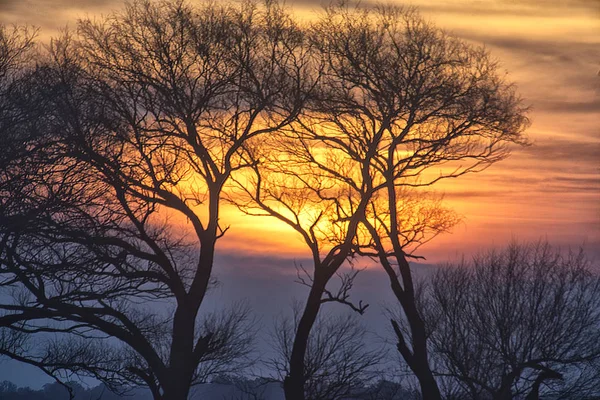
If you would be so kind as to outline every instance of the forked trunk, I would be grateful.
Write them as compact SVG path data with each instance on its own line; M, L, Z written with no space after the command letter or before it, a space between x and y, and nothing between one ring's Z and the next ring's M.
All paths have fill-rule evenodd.
M403 357L419 381L422 396L424 400L441 400L441 393L429 364L427 342L427 333L425 328L425 324L418 310L415 298L415 294L410 267L405 257L402 255L397 257L400 272L404 285L404 290L399 283L396 274L388 274L394 277L391 285L394 293L401 305L409 325L411 333L411 343L412 351L406 347L402 333L397 329L395 330L399 340L399 349Z
M426 338L426 334L423 322L414 305L414 301L408 301L412 304L405 308L405 313L409 322L412 334L412 360L405 360L419 381L422 396L424 400L441 400L441 395L440 391L429 364ZM409 310L407 313L407 307Z
M305 359L310 333L316 320L321 304L321 298L325 285L316 278L310 291L307 302L300 320L298 326L295 336L290 359L289 374L285 377L283 386L286 400L305 400L305 396L304 387L306 379L305 372Z

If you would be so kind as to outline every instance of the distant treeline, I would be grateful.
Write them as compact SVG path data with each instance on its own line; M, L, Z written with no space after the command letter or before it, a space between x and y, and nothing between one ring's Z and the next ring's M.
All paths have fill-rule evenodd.
M5 400L56 400L69 399L69 394L66 387L58 383L54 383L46 384L41 390L35 390L29 387L17 387L14 383L5 380L0 385L0 399ZM75 382L67 383L72 390L75 400L100 400L113 400L126 398L130 400L144 400L152 398L141 391L135 391L123 396L110 392L103 384L92 388L86 388Z
M238 377L220 376L211 383L200 386L193 390L190 399L254 400L284 400L284 395L281 383L264 378L251 379ZM6 380L0 383L0 400L69 400L69 391L64 385L57 383L45 384L42 389L37 390L27 387L18 387L13 383ZM92 388L86 388L76 382L68 382L67 385L71 388L74 400L149 400L153 397L148 390L140 389L134 389L118 394L111 392L105 385L101 384ZM419 398L416 392L405 389L398 383L382 380L358 391L349 400L367 400L384 399L388 400L415 399Z

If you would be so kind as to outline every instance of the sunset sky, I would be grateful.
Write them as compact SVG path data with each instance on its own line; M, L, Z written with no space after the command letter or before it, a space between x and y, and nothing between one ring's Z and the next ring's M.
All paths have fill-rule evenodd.
M438 237L420 250L430 264L455 259L491 247L504 245L512 239L527 240L545 239L558 246L576 248L583 245L589 256L600 261L600 0L462 0L434 1L422 0L401 3L418 6L424 16L440 27L476 45L485 45L516 84L526 104L531 106L529 117L532 123L526 134L534 145L524 148L515 148L509 158L480 173L442 182L435 190L445 194L445 203L463 216L463 221L451 233ZM295 274L291 261L308 257L301 241L291 229L266 219L242 217L234 209L225 209L223 220L232 225L221 245L223 264L250 264L267 275L286 263L284 275ZM40 41L45 41L67 25L74 30L77 17L95 16L123 6L121 0L0 0L0 21L5 24L30 24L41 28ZM287 5L301 16L318 13L324 1L288 0ZM231 266L220 272L224 282ZM282 296L288 295L285 289L277 288ZM364 6L373 2L363 1Z
M504 244L511 239L530 240L545 238L558 245L576 247L584 245L590 255L600 256L600 4L598 0L499 0L443 1L420 0L402 3L417 6L425 17L453 34L477 45L485 45L516 84L526 104L531 106L530 117L532 124L527 133L534 146L523 148L515 148L510 158L493 166L484 172L441 183L435 190L445 194L446 204L462 215L464 221L450 233L438 238L420 250L429 262L437 262L481 249ZM123 6L121 1L87 0L83 1L65 0L46 1L24 0L0 0L0 18L3 23L31 24L41 28L40 41L45 41L65 27L76 28L76 18L104 14ZM299 237L284 225L265 219L242 217L234 210L225 208L222 221L232 226L221 247L239 251L285 257L303 257L304 250ZM286 4L303 18L319 13L323 1L288 0ZM376 2L362 1L363 6Z

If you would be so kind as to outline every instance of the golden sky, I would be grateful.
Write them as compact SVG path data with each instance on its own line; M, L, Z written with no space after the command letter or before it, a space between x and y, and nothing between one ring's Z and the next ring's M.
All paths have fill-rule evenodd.
M556 245L576 247L584 245L589 255L600 258L600 0L466 0L442 1L416 0L403 3L417 6L426 17L437 25L474 44L484 44L516 83L526 103L533 107L530 116L532 124L527 132L534 146L524 148L515 148L510 158L494 165L484 172L444 182L436 188L445 194L446 204L452 207L465 218L450 234L438 237L420 250L430 263L456 258L484 248L503 245L512 238L523 240L547 239ZM40 26L43 40L68 25L75 29L77 17L98 15L122 6L122 1L86 0L0 0L0 22L5 23L25 23ZM232 225L221 245L224 249L255 253L267 251L275 257L305 257L305 251L298 236L284 225L249 217L240 217L233 209L225 209L223 220ZM324 2L317 0L287 0L287 4L301 15L318 11Z

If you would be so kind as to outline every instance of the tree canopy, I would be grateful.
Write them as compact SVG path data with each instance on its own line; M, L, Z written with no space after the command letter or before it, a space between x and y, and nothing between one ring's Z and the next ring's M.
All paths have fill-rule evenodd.
M420 382L423 398L435 400L441 396L429 361L428 337L408 262L420 245L449 230L460 220L429 187L441 180L479 171L509 155L511 145L526 145L527 108L484 48L469 45L425 21L414 8L352 8L345 4L328 7L316 22L301 22L276 2L229 4L137 0L104 18L80 20L75 31L54 39L46 49L33 50L33 35L28 29L0 30L0 139L10 144L0 158L0 286L6 295L0 299L1 353L38 367L58 379L69 373L91 376L116 389L128 384L148 387L155 399L184 400L193 385L204 383L217 374L233 372L246 366L254 335L248 308L233 304L215 311L205 307L207 292L215 282L213 269L218 242L227 232L220 215L225 201L246 213L278 218L296 231L306 245L313 265L298 267L300 282L311 288L298 318L285 329L283 379L287 400L313 399L316 386L338 389L349 374L330 374L326 386L314 379L332 366L326 362L315 363L315 347L330 346L322 337L347 339L347 332L362 332L347 320L323 327L318 316L324 303L338 302L362 314L368 306L349 297L359 269L345 269L360 257L370 257L382 266L408 323L408 335L393 322L401 355ZM366 361L340 356L354 377L370 368L376 355Z

